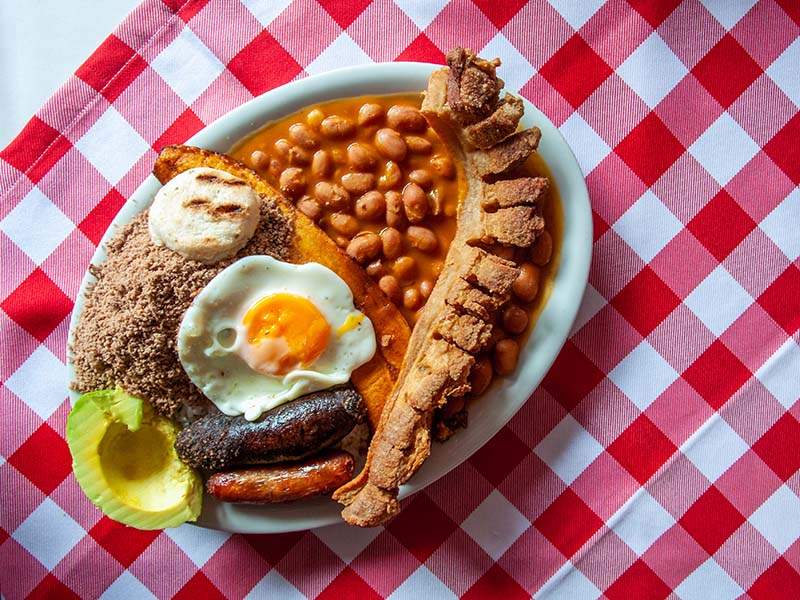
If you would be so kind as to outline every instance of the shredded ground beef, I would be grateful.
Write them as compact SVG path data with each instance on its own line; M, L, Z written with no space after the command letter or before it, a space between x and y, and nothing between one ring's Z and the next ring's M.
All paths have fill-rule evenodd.
M185 259L166 247L153 245L149 236L146 210L121 229L107 246L107 259L103 264L90 266L90 271L97 279L88 289L83 311L76 327L72 349L76 378L71 387L81 392L112 388L118 385L134 396L150 401L159 413L172 417L186 404L199 407L207 403L201 391L192 384L179 362L176 337L183 315L193 299L214 276L237 259L251 255L269 255L278 259L286 259L293 229L278 209L264 203L261 210L261 220L252 240L233 258L209 266Z

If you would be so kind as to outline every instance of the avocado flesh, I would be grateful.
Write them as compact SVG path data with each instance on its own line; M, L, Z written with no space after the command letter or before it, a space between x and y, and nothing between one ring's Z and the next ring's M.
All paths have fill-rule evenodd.
M67 440L73 459L74 474L87 497L110 518L138 529L161 529L196 520L200 512L202 500L202 482L197 473L178 459L173 444L179 428L172 422L154 413L150 405L118 389L92 392L79 398L70 414L67 424Z

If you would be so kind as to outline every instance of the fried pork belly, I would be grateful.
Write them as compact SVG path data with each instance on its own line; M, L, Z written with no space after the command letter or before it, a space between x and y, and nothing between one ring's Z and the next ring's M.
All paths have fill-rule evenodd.
M537 204L541 197L545 195L549 189L549 180L545 177L524 177L498 181L487 187L481 207L487 212L492 212L499 209L522 205L530 205Z
M499 59L488 61L475 56L470 50L462 48L454 48L447 54L448 72L450 80L443 90L446 95L446 100L459 125L468 126L489 117L496 107L503 84L502 80L497 78L495 70L500 63Z
M334 492L334 498L346 506L341 514L348 523L369 527L382 523L398 512L398 489L418 470L430 452L434 411L452 398L458 398L470 392L469 375L477 357L489 347L496 318L510 297L511 287L520 272L515 264L492 253L491 249L501 246L529 247L544 227L538 203L550 185L546 178L513 178L508 172L523 163L537 147L541 132L535 128L517 132L523 110L522 101L510 96L500 99L503 82L495 76L499 60L487 61L475 56L470 50L458 48L447 54L448 66L431 74L422 112L460 160L467 189L458 209L456 234L448 252L443 270L411 334L402 370L383 411L369 449L366 465L358 476Z

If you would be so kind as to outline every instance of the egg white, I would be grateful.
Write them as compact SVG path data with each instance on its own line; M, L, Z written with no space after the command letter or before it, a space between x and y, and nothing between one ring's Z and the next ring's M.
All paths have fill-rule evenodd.
M193 383L226 415L243 415L249 420L257 420L263 412L308 393L347 382L356 368L370 360L376 351L375 331L370 320L355 309L350 288L335 272L317 263L295 265L279 261L269 256L250 256L233 263L217 275L195 298L183 317L178 334L178 352L182 366ZM282 376L268 376L252 369L237 352L247 341L242 321L249 308L261 299L278 293L286 293L304 297L314 304L328 322L331 332L327 347L311 364ZM356 317L356 325L341 333L337 332L351 315Z

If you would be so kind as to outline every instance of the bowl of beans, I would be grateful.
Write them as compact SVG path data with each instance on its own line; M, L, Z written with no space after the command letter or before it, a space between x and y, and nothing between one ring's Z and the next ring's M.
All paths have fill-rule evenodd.
M351 67L299 80L271 91L239 107L192 137L187 143L230 155L257 171L330 236L370 276L413 326L438 277L455 230L455 215L466 184L447 146L436 134L419 111L430 73L441 66L421 63L389 63ZM537 126L543 131L538 154L529 161L532 172L548 176L552 183L549 200L543 208L548 229L529 256L518 308L503 317L503 327L519 342L512 369L497 363L487 373L492 382L485 393L469 405L469 424L442 444L434 443L429 460L400 491L401 498L421 489L460 464L498 432L529 399L554 360L573 326L587 281L592 242L592 223L587 189L577 161L556 127L537 108L525 101L524 127ZM200 525L239 532L268 533L306 529L341 522L339 504L325 498L268 506L205 506ZM122 225L148 206L160 184L152 176L137 190L111 226Z

